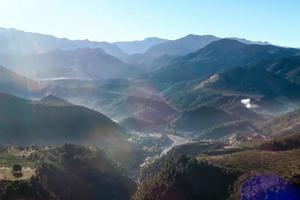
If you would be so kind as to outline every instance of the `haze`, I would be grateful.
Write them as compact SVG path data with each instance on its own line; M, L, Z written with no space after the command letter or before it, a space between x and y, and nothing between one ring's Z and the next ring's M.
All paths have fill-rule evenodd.
M291 0L288 0L284 2L267 0L263 1L256 0L252 1L229 1L205 0L177 1L168 0L164 1L155 0L151 1L141 1L137 0L123 1L119 0L113 1L105 0L75 1L67 0L63 1L55 0L43 0L45 1L33 0L22 1L14 0L1 0L0 26L8 28L12 27L22 30L50 34L61 37L66 37L72 39L87 39L101 41L114 41L139 40L150 36L154 36L169 39L175 39L191 33L201 35L206 34L210 34L222 37L236 37L245 38L256 41L267 41L271 43L283 46L300 47L298 36L300 30L300 26L297 26L300 18L299 14L300 2Z

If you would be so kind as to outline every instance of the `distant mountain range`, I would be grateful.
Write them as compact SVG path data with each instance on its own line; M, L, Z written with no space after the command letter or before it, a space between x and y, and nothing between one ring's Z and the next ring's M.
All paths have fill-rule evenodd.
M116 57L122 57L126 54L123 52L116 46L107 42L97 42L86 40L71 40L64 38L59 38L49 35L34 33L26 32L14 29L8 29L0 28L0 41L1 45L0 50L0 54L13 54L11 55L20 54L36 54L43 53L57 49L68 50L72 50L80 48L102 48L106 52Z
M64 50L56 49L42 54L22 55L0 55L0 63L19 73L35 79L67 78L88 79L102 79L126 77L128 78L138 74L140 70L137 66L128 64L108 54L103 50L99 48L78 48L80 49L68 50Z
M154 37L150 37L143 40L137 41L124 41L112 43L114 44L120 48L123 51L129 54L142 54L144 53L151 47L165 42L169 40Z
M64 38L59 38L49 35L26 32L14 29L8 29L0 28L0 40L1 44L0 51L0 64L1 64L21 74L26 75L32 78L49 78L68 77L88 79L119 78L130 78L134 75L151 71L167 65L176 57L185 55L196 51L215 41L223 39L210 35L189 35L185 37L174 40L169 40L152 37L144 40L138 41L117 42L113 43L84 40L71 40ZM233 38L246 44L261 44L265 45L267 43L255 42L243 39ZM87 60L87 58L92 58L92 60Z
M195 35L188 35L188 36L175 40L169 41L150 47L145 53L145 55L149 56L153 56L157 57L165 55L184 55L198 50L213 42L218 40L221 39L211 35L205 35L201 36Z
M180 56L188 54L196 51L204 47L213 42L223 39L212 35L195 35L191 34L184 37L175 40L171 40L164 42L160 44L154 45L148 49L145 53L146 56L152 56L157 57L165 55L175 55ZM270 43L264 42L257 42L239 38L227 38L230 39L235 40L245 44L252 44L267 45Z
M144 54L148 56L177 55L182 55L190 53L200 49L214 41L223 39L212 35L193 35L191 34L181 38L174 40L163 39L155 37L150 37L143 40L129 41L122 41L110 43L108 42L101 42L86 40L71 40L64 38L60 38L49 35L27 32L12 28L8 29L4 28L0 28L0 40L2 45L0 48L0 54L38 54L43 53L57 49L68 50L73 50L79 48L100 48L109 54L120 59L124 59L127 55L125 54ZM230 38L247 44L260 44L264 45L269 43L266 42L258 42L237 38Z
M209 35L191 35L175 40L168 40L157 38L149 38L140 41L118 42L105 45L111 45L125 52L122 56L110 53L105 47L97 43L90 42L84 43L88 47L82 47L82 41L73 41L43 35L3 29L0 38L7 39L10 34L14 37L21 35L24 40L33 37L44 46L42 38L50 38L56 41L66 41L71 45L60 49L59 45L54 49L48 50L61 43L50 42L53 46L44 47L45 52L30 52L22 54L0 54L0 63L14 72L2 67L2 78L0 82L0 90L6 93L31 98L36 98L48 94L54 94L43 101L43 105L61 105L64 101L57 100L55 96L99 111L119 121L121 125L129 130L142 131L160 131L166 129L193 132L200 136L219 138L225 136L225 132L232 133L244 133L256 131L254 123L270 114L280 114L298 108L300 96L296 91L300 90L299 81L300 49L286 48L270 45L264 42L255 42L237 38L224 39ZM38 80L33 81L17 74L19 73ZM28 44L32 44L33 40L28 40ZM242 101L248 102L246 106Z

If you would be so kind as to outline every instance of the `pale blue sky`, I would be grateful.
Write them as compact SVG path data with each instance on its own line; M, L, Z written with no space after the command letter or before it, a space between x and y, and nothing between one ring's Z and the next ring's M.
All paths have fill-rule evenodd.
M27 31L51 34L60 37L66 37L72 39L87 39L102 41L112 41L141 39L151 36L173 39L181 37L191 33L196 34L211 34L222 37L240 37L253 40L268 41L274 44L286 46L300 47L300 1L296 0L0 0L0 27L12 27Z

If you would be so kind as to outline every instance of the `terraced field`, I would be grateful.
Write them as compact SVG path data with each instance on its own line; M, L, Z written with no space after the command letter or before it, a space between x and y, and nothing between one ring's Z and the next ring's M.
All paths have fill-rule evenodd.
M35 167L34 162L29 159L29 156L34 152L31 148L26 149L8 148L2 148L0 151L0 180L13 180L11 181L18 180L25 180L29 179L33 176L35 175L35 171L36 171ZM18 178L13 175L12 170L13 165L18 165L22 166L22 176Z

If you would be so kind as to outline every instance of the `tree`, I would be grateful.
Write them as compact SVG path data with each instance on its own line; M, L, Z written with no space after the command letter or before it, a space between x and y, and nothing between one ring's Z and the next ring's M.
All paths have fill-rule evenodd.
M18 164L14 164L12 168L12 174L17 178L19 178L23 176L22 170L22 166Z

